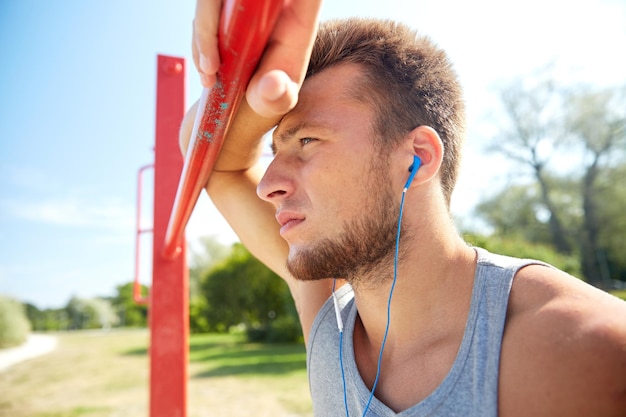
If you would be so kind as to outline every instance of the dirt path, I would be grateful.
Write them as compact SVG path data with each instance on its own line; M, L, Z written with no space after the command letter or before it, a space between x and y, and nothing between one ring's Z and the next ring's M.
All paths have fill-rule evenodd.
M24 361L30 359L43 355L50 352L56 348L57 342L57 338L49 335L35 334L30 334L26 342L22 345L14 348L0 349L0 372L7 370L12 366Z

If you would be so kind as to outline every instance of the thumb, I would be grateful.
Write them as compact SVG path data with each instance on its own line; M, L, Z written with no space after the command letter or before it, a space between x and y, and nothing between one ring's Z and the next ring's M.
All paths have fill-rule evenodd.
M262 117L269 118L279 117L293 109L297 103L299 85L291 79L287 73L282 70L271 70L252 79L246 92L246 98L251 108Z
M304 79L308 65L313 44L317 33L321 0L287 1L280 14L259 65L248 86L246 93L246 98L252 109L262 116L267 117L274 117L281 116L296 106L299 89Z

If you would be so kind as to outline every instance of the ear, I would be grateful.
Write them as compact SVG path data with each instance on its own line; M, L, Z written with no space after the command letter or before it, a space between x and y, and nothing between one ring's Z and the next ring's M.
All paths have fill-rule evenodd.
M432 128L428 126L418 126L407 134L407 139L405 142L407 168L412 164L414 155L416 155L420 158L422 163L414 180L413 184L423 183L429 181L438 175L443 159L444 146L437 132Z

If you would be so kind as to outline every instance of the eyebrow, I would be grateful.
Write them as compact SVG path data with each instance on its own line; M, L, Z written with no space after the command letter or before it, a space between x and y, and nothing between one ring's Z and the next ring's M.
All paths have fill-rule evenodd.
M303 121L285 130L274 136L270 145L273 155L277 154L276 153L276 143L286 143L291 139L296 136L299 131L305 129L312 128L320 130L327 132L332 131L328 127L316 122L312 121Z

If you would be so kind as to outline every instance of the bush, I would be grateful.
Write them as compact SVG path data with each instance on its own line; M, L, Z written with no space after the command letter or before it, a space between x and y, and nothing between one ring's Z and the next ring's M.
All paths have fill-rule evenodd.
M108 329L119 322L119 318L115 313L109 301L99 298L82 298L72 297L65 309L69 317L70 323L70 329L74 330L85 329L98 329L96 328Z
M189 326L190 332L194 334L199 333L208 333L211 329L207 317L208 305L206 298L198 296L191 299L189 305Z
M264 342L267 340L268 330L266 327L254 326L247 326L245 329L246 341L253 343L260 342Z
M470 245L481 247L493 253L521 258L525 258L537 260L545 262L553 266L578 278L582 277L579 260L574 255L565 255L558 253L551 247L547 245L538 243L531 243L517 236L502 237L498 236L484 236L476 234L466 233L463 237Z
M303 340L301 327L298 318L291 315L284 315L273 320L266 326L248 326L245 330L246 338L248 342L275 343L301 343Z
M302 342L303 339L301 326L297 316L289 315L284 315L272 321L267 336L267 341L270 343L285 343Z
M220 263L214 266L201 280L201 296L205 297L206 307L206 320L210 331L224 332L242 323L253 333L257 331L268 331L271 326L271 322L277 317L295 312L295 307L291 298L287 284L277 275L258 260L241 244L235 244L229 256Z
M20 302L8 297L0 295L0 348L6 348L20 345L25 342L30 331L30 324L26 316L24 307Z

